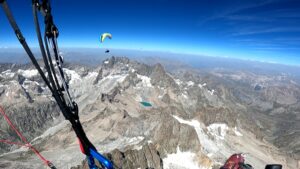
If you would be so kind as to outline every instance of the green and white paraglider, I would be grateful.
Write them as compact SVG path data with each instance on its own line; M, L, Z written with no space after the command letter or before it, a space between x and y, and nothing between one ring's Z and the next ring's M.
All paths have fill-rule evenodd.
M100 42L103 43L106 38L112 39L112 35L109 33L103 33L100 38ZM104 52L106 53L109 53L110 51L108 49Z
M100 42L103 43L106 38L112 39L112 35L109 33L104 33L101 35Z

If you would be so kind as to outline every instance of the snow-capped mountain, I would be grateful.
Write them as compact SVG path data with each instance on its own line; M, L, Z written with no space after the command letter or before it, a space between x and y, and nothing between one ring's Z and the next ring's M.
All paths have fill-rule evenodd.
M295 169L300 158L299 149L299 134L300 104L300 85L283 75L277 76L259 75L248 72L233 72L217 69L206 72L201 72L185 70L167 72L161 64L149 65L130 60L124 57L112 57L103 61L102 65L97 67L91 67L72 64L67 64L64 68L72 94L79 106L80 112L80 117L87 134L99 151L104 153L112 159L115 165L130 169L136 168L195 169L212 169L220 167L232 153L247 153L246 161L256 168L263 168L268 163L282 163L286 169ZM70 125L63 119L49 91L39 76L37 71L30 65L11 65L2 66L0 74L0 104L6 108L7 112L27 138L49 159L59 168L86 168L84 156L80 154L76 137L72 131ZM13 168L17 166L24 168L40 168L42 165L27 149L0 144L0 166L7 168ZM16 136L10 132L3 119L1 117L0 130L1 136L17 140Z

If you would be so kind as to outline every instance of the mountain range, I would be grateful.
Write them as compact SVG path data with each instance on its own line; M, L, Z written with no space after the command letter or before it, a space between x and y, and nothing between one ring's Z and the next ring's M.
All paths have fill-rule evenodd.
M118 57L113 56L107 59L103 59L100 64L91 65L74 62L65 64L64 68L72 94L79 106L80 117L87 134L99 151L103 153L119 167L126 169L140 168L191 169L218 169L232 153L246 153L246 162L257 168L263 168L267 163L282 163L285 169L294 169L300 166L300 87L299 78L294 72L296 68L289 68L287 72L284 66L280 66L261 63L250 66L243 65L241 61L223 63L228 66L200 66L207 64L200 62L190 65L186 62L169 62L164 58L155 60L150 58L142 60L136 58ZM70 126L63 118L50 92L32 65L27 63L0 63L0 103L18 128L44 156L50 160L59 168L71 168L76 169L87 168L87 164L79 150L77 139ZM43 164L26 148L0 144L0 168L42 168ZM10 129L4 119L0 117L0 128L1 138L8 138L14 141L18 141L17 135Z

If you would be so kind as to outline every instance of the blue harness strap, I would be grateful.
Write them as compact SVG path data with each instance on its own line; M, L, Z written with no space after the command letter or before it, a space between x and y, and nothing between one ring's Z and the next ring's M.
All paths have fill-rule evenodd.
M105 169L112 169L114 168L112 163L102 155L95 150L94 149L90 149L90 156L87 156L89 168L92 169L98 169L98 168L95 164L94 158L95 159L101 164L101 165L105 167Z

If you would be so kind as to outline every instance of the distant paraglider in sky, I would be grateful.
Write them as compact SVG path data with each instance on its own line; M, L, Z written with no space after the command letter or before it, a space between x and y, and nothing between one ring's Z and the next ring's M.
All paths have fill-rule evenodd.
M103 43L106 38L112 39L112 35L109 33L104 33L101 35L100 42ZM106 51L105 49L105 53L108 53L111 52L107 49Z
M109 33L104 33L102 34L100 40L102 44L106 38L112 39L112 35Z

